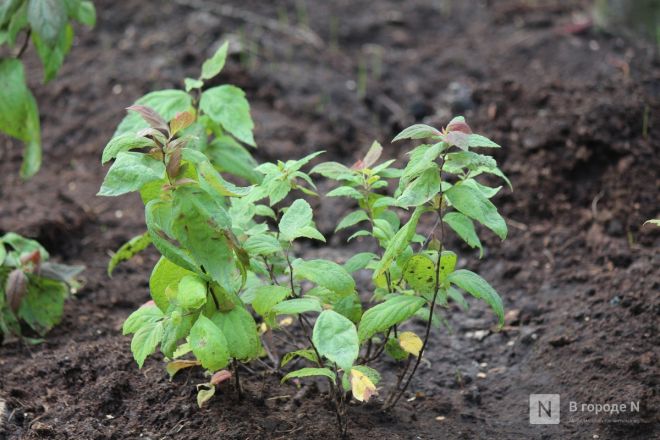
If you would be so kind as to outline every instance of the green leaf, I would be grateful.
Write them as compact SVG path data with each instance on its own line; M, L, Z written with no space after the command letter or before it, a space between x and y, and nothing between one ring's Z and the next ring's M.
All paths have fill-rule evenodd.
M228 227L226 223L227 212L210 197L201 197L198 191L188 188L180 188L175 191L175 219L173 225L174 234L183 247L190 251L196 263L200 266L219 284L228 290L234 291L241 287L236 284L236 277L238 261L229 240L230 234L223 228Z
M8 232L0 238L0 240L11 247L19 254L30 253L36 250L39 251L42 261L47 260L49 257L48 251L35 240L29 239L12 232Z
M326 151L322 150L321 151L317 151L313 153L309 154L298 160L291 160L287 161L285 165L285 169L290 172L293 171L297 171L312 160Z
M318 240L324 242L326 241L324 236L312 225L304 226L298 231L298 237L303 237Z
M258 357L261 350L261 345L257 329L257 325L251 314L244 307L238 306L227 312L217 312L211 318L212 322L221 329L226 338L230 357L240 360L245 362Z
M424 298L406 295L400 295L391 298L367 310L363 315L358 328L358 334L360 342L365 341L370 338L375 334L386 330L395 324L399 324L415 314L426 302Z
M404 278L406 282L415 292L430 293L434 291L436 280L436 263L428 256L423 254L419 254L411 257L408 261L404 270Z
M481 135L475 134L470 134L468 137L468 143L469 147L475 147L496 148L501 148L500 145Z
M507 227L506 223L490 200L479 191L467 185L456 184L444 193L446 197L453 207L465 215L473 219L478 221L490 229L503 240L507 237Z
M170 304L170 299L167 292L168 287L173 290L177 289L180 280L189 275L194 275L194 273L176 264L162 256L155 266L150 276L149 285L151 296L154 301L162 311L167 311Z
M249 237L243 244L243 248L251 255L263 255L265 256L275 254L283 251L280 242L273 236L264 234L260 234Z
M407 187L397 201L397 205L404 207L422 205L439 193L440 189L440 175L436 166L425 171Z
M214 167L207 161L202 161L197 164L197 170L199 178L199 183L201 188L211 195L223 197L225 196L236 197L242 197L250 193L253 187L239 187L230 182L226 181Z
M63 63L65 55L69 52L73 42L73 29L71 25L67 24L62 30L55 45L50 45L41 39L39 35L35 33L32 37L33 42L44 67L44 82L48 82L55 77Z
M192 310L197 309L203 306L207 300L207 282L198 276L196 275L186 275L179 280L177 291L177 301L182 308Z
M133 105L141 105L149 107L158 113L163 119L168 121L172 119L177 113L187 111L192 106L192 98L184 91L173 89L167 89L149 93L137 100ZM144 128L148 127L148 125L137 112L129 112L127 116L122 120L114 134L113 137L127 133L135 133Z
M247 149L230 136L222 136L213 140L208 146L205 152L213 164L219 171L229 173L235 176L241 177L252 183L256 183L260 182L261 178L260 174L253 170L259 165Z
M476 233L474 225L471 219L459 212L450 212L443 217L443 221L451 227L461 239L463 239L471 248L479 248L480 252L480 259L483 255L483 247Z
M354 323L359 323L363 312L360 298L356 291L346 296L342 297L338 300L332 305L332 309L338 313L344 316Z
M104 164L118 155L121 152L142 148L150 146L155 146L154 142L150 139L139 136L133 133L125 133L125 134L112 138L104 149L102 156L102 164Z
M161 350L164 355L169 358L174 358L180 340L187 337L197 316L189 313L185 310L176 306L169 314L170 319L163 320L163 336L161 344Z
M67 10L64 2L60 0L28 0L28 5L27 14L28 20L33 31L38 34L50 45L56 45L59 34L67 24Z
M373 276L374 279L386 272L391 264L397 256L401 254L409 244L414 234L420 217L423 211L419 206L413 213L410 219L394 236L390 241L378 265L374 271Z
M359 354L359 345L357 333L355 326L349 319L331 310L325 310L319 316L314 326L312 338L314 344L320 355L325 357L346 371L350 369Z
M437 164L435 161L441 151L446 144L442 143L437 143L433 145L421 145L415 148L409 153L410 158L401 176L401 183L405 185L429 169L437 169Z
M21 6L23 6L24 2L23 0L7 0L0 3L0 28L4 28L6 24L8 24L12 17Z
M163 312L154 304L150 303L142 306L131 314L126 320L123 325L122 335L126 335L136 333L139 329L148 324L156 323L164 318Z
M337 162L325 162L315 166L310 172L310 174L314 173L319 174L327 178L336 180L345 179L351 179L355 172L344 165Z
M184 80L185 92L189 92L195 89L199 89L203 87L204 83L202 80L190 78L185 78Z
M430 126L423 124L415 124L405 129L396 136L392 141L393 142L404 139L420 139L432 137L437 137L441 135L441 132L434 128Z
M291 352L286 353L282 358L280 366L283 367L293 360L293 359L297 357L301 357L318 364L318 359L313 349L305 349L303 350L298 350Z
M352 273L362 269L366 268L369 263L373 260L377 258L376 254L369 252L362 252L354 255L345 262L343 266L348 273Z
M491 156L479 154L471 151L461 151L447 154L444 168L449 172L455 173L462 168L466 168L469 170L475 170L480 167L484 167L488 169L493 169L497 168L497 162Z
M138 365L141 369L147 357L155 352L156 348L162 339L163 333L163 322L149 322L139 328L133 337L131 344L131 350Z
M218 49L212 57L208 59L203 63L202 68L201 79L210 79L214 77L219 74L224 67L227 55L228 47L228 42L224 42Z
M68 289L64 283L40 277L30 276L28 284L27 294L22 300L17 315L21 319L40 335L44 335L46 333L60 321L63 311L64 301L68 294Z
M0 266L2 266L4 262L7 252L1 240L0 241Z
M92 2L84 0L80 2L78 9L74 12L74 18L81 23L87 26L91 27L95 26L96 22L96 11L94 6Z
M282 383L290 379L295 378L300 378L314 376L324 376L335 382L335 376L334 372L327 368L303 368L298 370L291 372L284 376L281 381Z
M0 129L7 134L20 140L26 141L30 139L30 135L25 124L28 116L28 101L31 94L26 85L25 75L23 65L19 60L7 58L0 60L0 86L2 89L0 96Z
M484 185L475 180L471 178L469 178L462 181L461 185L466 185L471 187L477 190L482 193L485 197L489 199L493 197L501 190L501 186L494 188Z
M265 316L276 305L286 299L291 290L283 286L273 285L263 285L265 286L260 286L255 289L255 297L252 302L252 306L257 313L261 316Z
M457 303L463 310L467 310L469 307L469 305L463 296L461 292L454 288L450 286L447 290L447 296Z
M401 348L401 347L397 338L390 337L387 341L385 347L385 353L397 361L405 360L410 354Z
M133 238L122 245L112 256L107 269L108 276L111 276L113 271L119 263L129 260L138 253L147 248L151 243L151 237L146 232Z
M110 168L97 195L102 196L116 196L130 192L137 191L149 182L161 179L165 172L165 165L161 162L149 156L140 153L130 152L122 152L117 155L116 160Z
M366 220L370 220L366 212L362 210L358 210L351 213L346 216L340 221L335 230L335 232L345 228L349 227Z
M478 299L483 299L493 310L498 317L500 326L504 324L504 310L502 300L496 291L481 277L475 273L465 269L460 269L449 275L448 280L453 284L466 291Z
M172 202L154 199L148 202L145 208L145 221L151 238L154 245L162 255L177 265L194 272L199 269L197 265L187 253L172 242L172 233L173 213Z
M429 251L430 256L426 254L421 254L415 255L408 259L404 271L404 278L410 287L412 287L416 292L424 294L432 294L435 290L437 266L436 267L437 255L437 251ZM450 273L454 271L457 260L457 255L451 251L443 251L441 255L440 266L440 272L439 287L442 288L447 285L447 278Z
M27 86L23 66L19 60L13 59L1 59L0 64L0 87L2 91L0 95L0 131L25 142L24 157L21 169L21 177L26 178L30 177L38 171L41 163L41 149L39 116L36 101Z
M351 293L355 290L355 282L351 275L341 266L336 263L330 261L319 259L314 260L295 260L293 263L293 269L294 277L298 279L302 278L313 282L320 286L324 287L341 295L347 295Z
M347 242L350 242L352 239L364 236L371 236L372 234L368 231L364 230L360 230L351 235L347 240Z
M190 331L189 342L193 352L204 368L213 371L220 370L228 365L230 357L227 340L221 329L208 318L204 315L200 315Z
M253 132L254 124L250 115L250 111L249 104L245 97L245 93L240 89L232 85L223 85L208 89L203 92L200 101L200 109L213 120L222 125L224 129L230 133L239 140L249 145L256 146L253 136Z
M281 240L290 242L299 237L306 237L310 235L310 230L305 228L314 225L313 220L312 208L304 199L296 199L286 211L280 220L279 224L280 238Z
M327 197L350 197L355 199L360 200L364 199L364 195L354 188L347 186L341 186L331 191L326 194Z
M287 300L279 303L271 309L271 313L275 315L294 314L298 314L308 312L322 312L322 307L320 301L316 298L310 297L305 298L299 298Z

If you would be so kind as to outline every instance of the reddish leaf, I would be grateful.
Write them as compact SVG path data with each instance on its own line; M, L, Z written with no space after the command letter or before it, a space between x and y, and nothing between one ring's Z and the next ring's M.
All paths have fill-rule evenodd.
M181 167L181 158L182 154L180 148L171 153L166 168L167 173L170 178L175 178L179 174Z
M169 136L169 128L167 123L156 111L149 107L141 105L134 105L127 108L129 110L137 112L151 127L160 131L167 136Z
M191 125L194 121L194 116L189 112L181 112L176 114L176 115L170 122L170 136L174 136L178 132L186 128Z
M232 377L232 373L230 371L226 370L221 370L215 373L214 373L211 379L210 383L213 385L217 385L223 382L228 380Z
M9 275L6 281L5 288L5 293L8 305L13 312L16 313L20 306L21 302L27 291L28 280L27 277L23 271L19 269L14 269Z
M376 163L376 162L380 157L382 153L383 149L381 145L375 140L363 160L365 168L369 168Z
M363 160L361 159L357 161L351 166L351 169L356 170L361 170L365 168L366 166Z
M447 132L461 132L467 134L472 134L472 130L461 115L452 119L447 126L446 129Z
M20 260L21 264L25 264L29 262L33 263L36 266L40 265L39 264L41 259L41 255L39 250L35 250L31 252L21 255Z

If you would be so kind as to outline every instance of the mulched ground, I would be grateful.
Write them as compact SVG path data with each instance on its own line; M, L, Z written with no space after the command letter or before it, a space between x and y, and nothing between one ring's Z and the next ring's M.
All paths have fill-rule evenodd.
M172 2L99 0L99 25L92 31L82 30L58 80L39 86L40 70L33 53L27 56L42 116L45 150L44 168L28 183L18 181L19 145L3 137L0 152L0 232L11 230L38 238L59 261L87 264L86 286L67 304L62 324L52 331L46 343L30 348L14 342L0 347L0 395L7 407L0 438L59 439L335 438L335 419L322 385L280 386L278 378L254 363L243 376L247 395L240 403L227 383L203 411L195 407L195 384L204 380L199 370L182 374L171 383L157 357L138 370L129 352L129 339L120 335L122 320L148 298L147 279L157 257L152 251L119 268L112 279L105 274L108 253L144 229L142 205L135 196L110 199L94 197L104 174L99 155L127 105L147 91L180 85L228 34L244 45L244 54L233 56L220 80L243 86L253 106L260 160L298 157L318 149L327 150L326 159L353 163L376 137L383 142L387 157L402 158L408 146L387 143L398 130L417 120L443 126L452 114L464 114L473 128L505 146L496 157L514 184L514 192L502 191L496 202L509 221L510 237L505 243L487 234L485 259L455 242L450 244L463 255L462 264L484 275L499 291L510 314L505 331L493 333L494 316L476 301L467 314L452 308L446 314L453 330L437 329L427 356L411 386L411 392L392 413L381 412L377 403L350 408L350 433L353 438L494 439L527 438L652 438L658 434L658 316L660 312L660 229L641 224L659 214L660 67L656 49L582 26L587 3L578 1L393 1L271 2L186 0ZM334 224L351 207L345 202L323 198L314 202L319 223L332 248L303 247L300 254L344 260L353 252L370 248L368 241L345 245L346 234L332 234ZM562 424L541 426L528 424L529 393L561 393ZM592 415L589 421L570 420L569 403L641 403L640 413ZM368 279L357 280L368 295Z

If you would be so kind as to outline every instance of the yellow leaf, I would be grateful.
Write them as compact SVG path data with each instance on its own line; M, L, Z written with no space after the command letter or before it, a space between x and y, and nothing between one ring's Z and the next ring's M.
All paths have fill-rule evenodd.
M197 401L199 407L202 408L205 402L206 402L214 396L216 389L214 385L208 384L201 384L196 387L198 388Z
M291 317L287 317L285 318L284 318L279 321L279 325L283 327L291 326L293 323L293 318Z
M423 341L413 332L402 332L399 336L399 343L402 349L411 354L418 357L423 345Z
M364 402L368 401L372 395L377 394L375 385L373 383L366 375L359 371L355 369L351 369L350 378L351 385L353 396L358 400Z
M176 361L169 362L166 367L166 370L170 377L171 380L177 372L183 369L192 367L200 365L200 362L195 360L174 360Z

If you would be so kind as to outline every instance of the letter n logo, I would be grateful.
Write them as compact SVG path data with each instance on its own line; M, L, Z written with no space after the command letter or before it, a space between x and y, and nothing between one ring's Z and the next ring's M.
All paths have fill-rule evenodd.
M560 424L560 398L559 394L531 394L529 398L529 424Z

